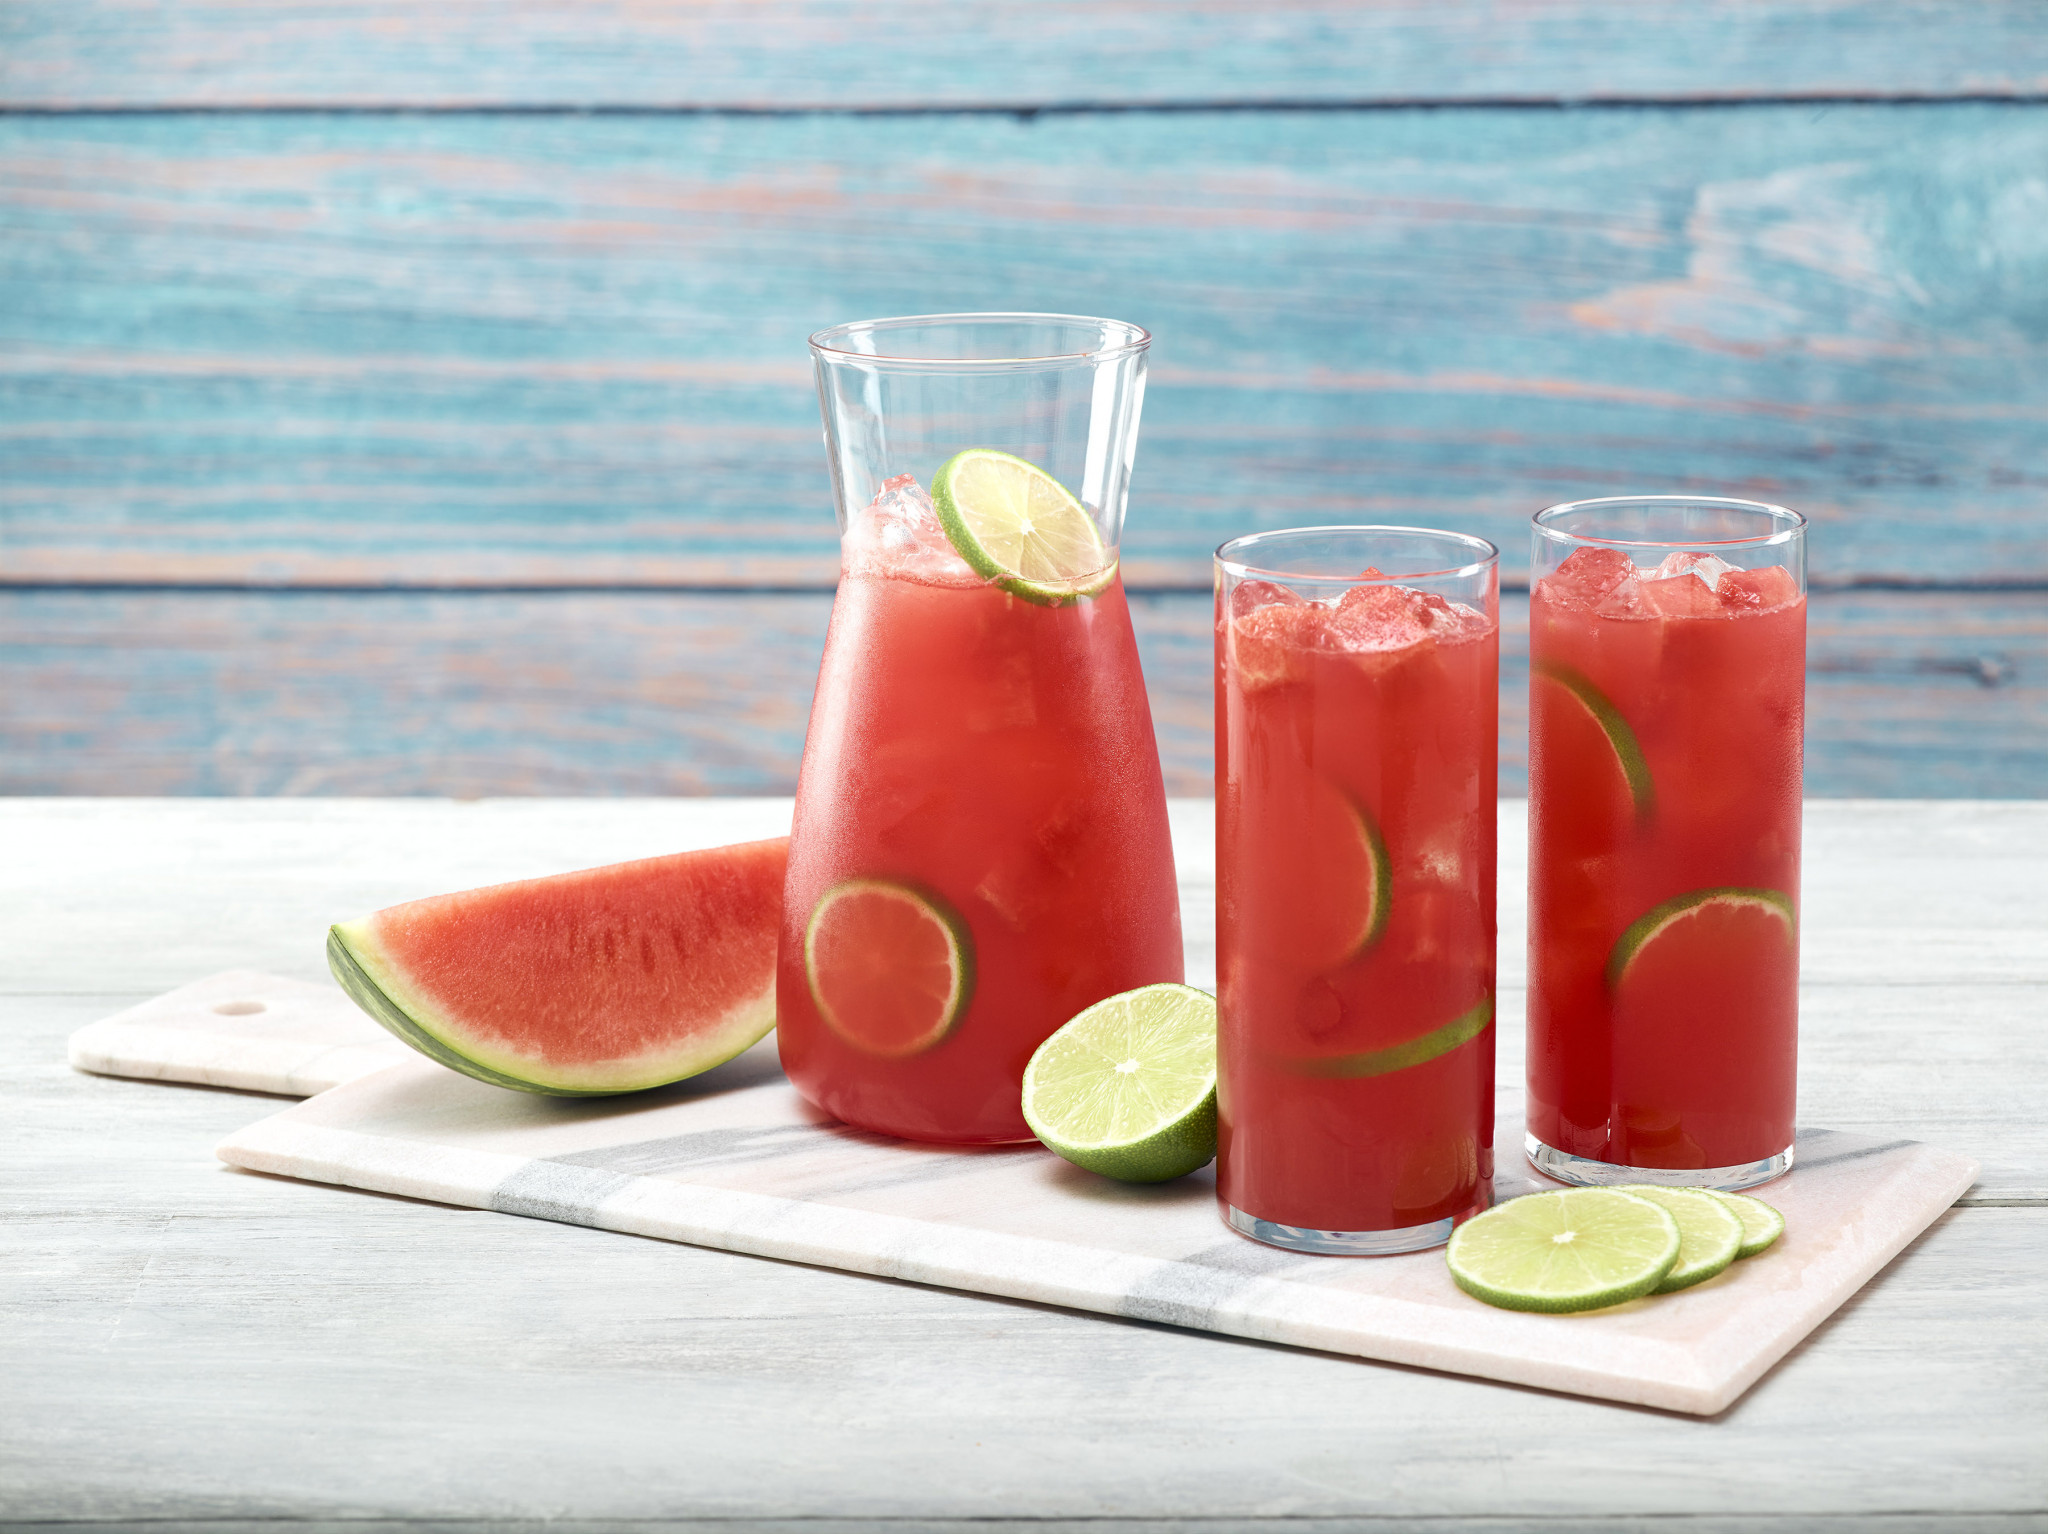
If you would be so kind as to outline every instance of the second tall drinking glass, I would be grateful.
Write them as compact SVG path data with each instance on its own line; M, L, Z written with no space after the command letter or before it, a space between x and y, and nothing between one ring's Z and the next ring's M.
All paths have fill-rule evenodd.
M1219 1005L1219 1189L1225 1220L1242 1233L1283 1247L1339 1254L1384 1254L1435 1245L1490 1202L1492 1169L1498 640L1497 550L1479 538L1407 528L1339 527L1264 533L1225 544L1216 555L1216 723Z
M1162 779L1117 553L1143 390L1146 332L1115 321L1039 315L952 315L847 325L812 337L842 534L842 568L803 756L788 867L778 983L778 1040L787 1075L810 1102L853 1126L910 1138L970 1144L1031 1139L1020 1105L1021 1074L1038 1043L1090 1003L1142 984L1183 979L1182 938Z
M1777 1177L1793 1163L1805 614L1804 518L1782 507L1727 499L1668 496L1587 501L1552 507L1535 517L1531 599L1530 954L1527 1154L1547 1174L1574 1183L1655 1183L1736 1189Z

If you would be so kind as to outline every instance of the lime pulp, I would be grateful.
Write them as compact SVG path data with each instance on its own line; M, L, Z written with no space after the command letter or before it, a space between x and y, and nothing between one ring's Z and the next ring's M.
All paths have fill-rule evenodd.
M1784 1217L1775 1208L1759 1199L1744 1194L1720 1192L1715 1195L1733 1209L1742 1225L1742 1241L1737 1253L1738 1260L1757 1255L1772 1245L1785 1230Z
M1678 1260L1657 1286L1656 1293L1668 1293L1687 1288L1720 1274L1734 1262L1742 1244L1744 1226L1738 1214L1718 1194L1705 1190L1645 1185L1627 1185L1617 1190L1658 1204L1676 1220L1682 1241Z
M1029 1126L1047 1148L1076 1165L1122 1181L1159 1183L1206 1165L1216 1154L1216 1002L1210 994L1182 985L1163 982L1113 996L1084 1010L1044 1041L1027 1064L1022 1083L1022 1110Z
M1576 669L1548 662L1538 662L1533 669L1534 677L1555 683L1566 691L1602 731L1625 781L1638 824L1648 821L1655 811L1655 784L1638 739L1624 716L1604 694Z
M932 479L931 494L935 513L954 548L971 568L1006 591L1042 605L1057 605L1101 592L1115 575L1115 564L1090 511L1055 478L1028 460L990 448L970 448L949 459Z
M1467 1293L1498 1308L1564 1314L1606 1307L1652 1294L1680 1258L1681 1238L1677 1222L1659 1205L1612 1188L1581 1188L1515 1198L1457 1227L1445 1254L1453 1281Z
M1610 988L1621 983L1635 959L1658 938L1680 924L1716 909L1753 911L1782 922L1786 935L1796 934L1796 914L1792 900L1783 892L1760 888L1724 887L1695 891L1660 903L1635 921L1616 942L1608 960L1607 977Z
M803 954L808 988L820 1016L835 1033L864 1052L897 1059L922 1052L943 1041L964 1014L974 988L973 939L964 921L931 892L888 880L855 877L833 886L818 900L805 927Z

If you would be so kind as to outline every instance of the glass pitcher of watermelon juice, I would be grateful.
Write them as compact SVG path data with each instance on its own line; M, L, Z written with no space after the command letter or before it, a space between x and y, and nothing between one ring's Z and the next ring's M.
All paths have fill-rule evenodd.
M1491 1201L1493 1154L1498 625L1497 549L1477 537L1408 528L1338 527L1263 533L1225 544L1216 554L1219 1192L1225 1221L1241 1233L1282 1247L1342 1255L1390 1254L1438 1244Z
M1710 498L1601 499L1549 508L1535 518L1531 600L1530 955L1527 1155L1546 1174L1575 1183L1651 1182L1733 1189L1766 1181L1791 1167L1794 1134L1805 629L1804 518L1779 506Z
M1032 1139L1019 1105L1022 1073L1037 1044L1090 1003L1140 985L1183 978L1176 882L1154 733L1117 559L1150 337L1127 323L1061 316L955 315L876 321L834 328L811 338L842 533L842 568L800 771L778 970L778 1044L788 1077L818 1109L859 1128L925 1141L989 1143Z

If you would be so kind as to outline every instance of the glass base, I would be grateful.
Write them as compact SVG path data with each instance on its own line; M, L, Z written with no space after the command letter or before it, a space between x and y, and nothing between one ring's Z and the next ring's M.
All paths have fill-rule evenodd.
M1285 1225L1250 1215L1226 1203L1221 1206L1225 1223L1240 1234L1269 1245L1305 1253L1340 1256L1384 1256L1423 1250L1447 1243L1456 1224L1485 1210L1491 1203L1490 1187L1471 1209L1462 1214L1400 1229L1356 1231L1323 1230Z
M1633 1183L1665 1187L1688 1187L1730 1191L1751 1188L1786 1174L1794 1164L1794 1148L1789 1146L1781 1153L1744 1164L1712 1168L1684 1169L1629 1167L1574 1155L1549 1146L1531 1134L1525 1136L1524 1153L1535 1168L1548 1177L1579 1186L1619 1186Z

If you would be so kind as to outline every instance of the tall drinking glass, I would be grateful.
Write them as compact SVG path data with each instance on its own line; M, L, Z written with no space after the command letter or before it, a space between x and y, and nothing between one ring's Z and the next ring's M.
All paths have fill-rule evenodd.
M1479 538L1404 527L1334 527L1259 534L1227 543L1216 553L1216 729L1219 1005L1219 1190L1225 1221L1246 1236L1299 1250L1364 1256L1437 1245L1491 1201L1494 1037L1498 627L1497 549Z
M974 1144L1031 1139L1020 1105L1021 1074L1038 1043L1086 1006L1130 987L1183 978L1182 938L1161 771L1117 556L1140 413L1148 334L1128 323L1066 316L987 314L892 319L837 327L811 337L842 536L842 567L802 762L788 868L778 976L778 1041L786 1073L810 1102L848 1125L912 1139Z
M1585 501L1549 508L1535 517L1531 600L1530 829L1530 967L1527 1154L1539 1169L1566 1182L1746 1188L1792 1166L1797 1042L1798 922L1805 633L1805 519L1781 507L1737 500L1669 496Z

